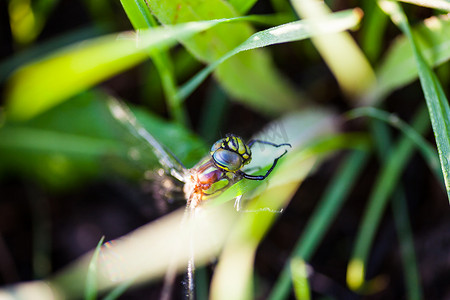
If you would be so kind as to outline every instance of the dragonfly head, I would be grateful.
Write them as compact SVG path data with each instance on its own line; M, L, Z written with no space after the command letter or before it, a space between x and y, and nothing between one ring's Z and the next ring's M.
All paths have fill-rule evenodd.
M215 164L219 168L233 173L239 170L251 161L251 151L249 147L243 142L242 138L231 134L227 134L225 138L218 140L212 147L210 152Z

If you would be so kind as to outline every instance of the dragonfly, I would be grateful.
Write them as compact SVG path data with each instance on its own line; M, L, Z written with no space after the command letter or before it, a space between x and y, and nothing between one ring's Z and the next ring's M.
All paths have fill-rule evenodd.
M114 118L120 122L127 130L132 135L144 143L147 147L157 158L164 172L183 184L183 191L186 202L185 216L192 217L195 210L206 201L219 195L234 184L243 179L260 181L266 179L274 169L279 161L288 151L287 149L280 155L274 159L269 169L262 175L255 175L244 172L243 168L251 163L252 157L252 147L257 144L268 145L274 147L292 147L289 143L277 144L257 139L250 140L246 143L241 137L233 134L228 134L214 143L207 155L191 168L186 168L181 161L138 122L135 116L126 104L114 98L109 98L108 106ZM192 252L187 266L187 299L194 299L194 256ZM171 287L175 276L175 271L168 269L161 299L169 299ZM241 196L236 197L235 207L239 210Z

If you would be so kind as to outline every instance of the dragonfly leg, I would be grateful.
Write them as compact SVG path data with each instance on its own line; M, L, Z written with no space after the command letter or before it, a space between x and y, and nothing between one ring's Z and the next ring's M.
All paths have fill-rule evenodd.
M269 145L279 148L278 147L284 146L288 146L292 148L291 144L287 143L277 144L269 142L256 139L252 140L250 140L247 144L247 146L251 148L255 143L257 143Z
M263 180L268 177L268 175L272 172L276 165L279 159L284 156L287 152L287 150L285 150L285 152L275 159L272 165L265 175L250 175L245 173L241 171L239 171L239 174L243 176L245 178L251 180Z

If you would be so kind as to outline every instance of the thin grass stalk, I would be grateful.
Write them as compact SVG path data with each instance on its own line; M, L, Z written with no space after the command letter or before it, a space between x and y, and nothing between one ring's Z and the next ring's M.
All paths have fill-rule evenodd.
M372 107L364 107L350 110L346 115L353 119L358 117L365 116L374 118L385 122L401 131L404 135L412 140L433 172L437 180L441 182L444 187L444 180L440 166L438 155L435 148L423 137L415 131L412 127L402 120L397 115ZM386 147L390 147L390 140L385 140L381 137L385 134L380 135L374 135L376 138L376 145L382 145L382 148L378 150L383 152L383 158L386 153Z
M392 208L396 227L399 239L400 249L403 265L403 269L405 280L407 299L412 300L418 300L423 299L422 288L420 284L420 279L414 247L413 235L412 233L408 211L407 203L403 192L397 192L392 201Z
M365 278L366 267L369 253L377 229L389 198L392 194L407 163L410 159L414 151L413 143L408 137L404 136L397 144L381 169L372 192L358 232L352 257L349 263L347 271L347 283L352 290L361 290L366 285ZM426 131L429 127L429 122L427 110L423 106L414 118L413 127L417 132L422 133Z
M129 280L120 284L108 293L103 299L104 300L113 300L118 299L121 295L127 291L130 286L132 286L133 282L133 280Z
M89 300L93 300L97 299L97 292L98 288L97 279L98 267L97 269L98 260L102 245L104 240L104 236L103 236L98 243L96 249L95 249L91 259L88 267L88 271L86 277L86 282L84 294L84 299Z
M408 210L405 195L403 188L399 187L395 192L393 197L392 204L393 215L399 239L400 250L403 263L403 267L405 279L406 290L409 300L417 300L422 299L422 295L414 248L414 244L410 226L410 219L408 215ZM386 124L376 120L371 123L371 130L374 134L377 153L380 160L382 160L386 153L390 153L392 149L391 139L389 129Z

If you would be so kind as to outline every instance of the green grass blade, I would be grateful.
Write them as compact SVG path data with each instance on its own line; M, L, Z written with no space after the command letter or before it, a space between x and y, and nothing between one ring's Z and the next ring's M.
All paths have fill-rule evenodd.
M185 99L221 64L235 55L241 52L287 42L297 41L323 34L340 32L357 26L362 16L359 10L347 10L326 16L319 25L309 20L305 20L297 21L285 24L255 33L244 42L218 59L211 63L186 83L179 89L178 95L180 99Z
M292 276L292 280L295 294L297 300L307 300L311 299L311 295L308 280L308 272L307 265L303 259L299 258L293 258L290 263L290 268Z
M359 34L361 41L361 46L370 62L376 62L383 48L383 37L385 33L386 27L388 23L388 18L378 6L376 2L371 0L362 2L364 6L362 8L365 14L361 26L361 30Z
M418 300L422 299L422 291L416 258L414 248L414 244L406 200L404 193L396 193L393 198L392 205L395 223L399 238L400 249L403 265L403 271L405 278L406 291L409 300Z
M400 140L382 167L370 196L368 205L365 211L356 239L353 254L348 266L347 273L347 284L353 290L360 290L366 288L365 277L365 271L369 253L374 237L387 202L398 182L402 171L412 155L413 151L413 143L408 137L404 136ZM413 122L413 127L417 132L422 133L428 128L429 123L427 113L425 109L420 109Z
M88 272L86 278L85 295L84 299L87 300L93 300L97 299L97 275L98 271L97 267L98 261L99 256L104 239L104 235L98 243L96 248L93 254L88 267Z
M394 91L412 82L418 78L418 69L414 53L409 41L406 35L401 35L394 40L376 71L377 85L362 96L361 102L365 105L373 105L381 101L388 95ZM450 45L448 37L450 36L450 18L444 15L429 17L422 23L414 27L413 32L414 37L417 44L421 50L421 54L426 60L430 66L438 66L443 64L450 59Z
M407 19L400 5L396 2L380 1L379 4L384 11L389 14L394 23L400 28L407 37L412 48L417 66L422 89L424 93L435 137L448 197L450 202L450 142L450 108L448 100L438 79L425 60L415 40L415 37L410 27Z
M434 173L437 179L443 183L444 183L441 170L440 168L439 157L434 147L424 138L419 134L410 126L405 122L395 115L379 109L372 107L365 107L352 110L346 113L347 117L350 119L358 118L363 116L370 117L383 121L400 130L402 133L413 141L427 163L429 167Z
M158 71L166 98L168 111L174 121L176 121L181 124L187 125L187 120L186 113L177 94L177 88L176 81L171 59L170 58L168 52L161 49L155 49L149 53ZM143 0L121 0L121 3L128 17L136 30L141 29L146 29L159 26Z
M402 187L397 187L397 188L393 195L392 203L393 215L399 239L399 245L403 263L403 267L407 294L409 295L408 299L413 300L417 300L421 299L421 289L414 250L414 243L412 237L411 229L405 195ZM386 155L390 155L392 152L391 135L389 129L386 124L374 119L371 123L371 130L374 136L377 153L380 161L383 161Z
M364 167L368 159L368 153L365 151L355 151L348 155L347 159L343 162L326 191L308 223L301 237L297 242L292 253L291 257L299 257L305 260L309 260L320 242L323 238L327 230L338 213L357 178ZM290 290L291 283L290 266L286 264L281 273L268 299L275 300L286 299Z
M13 75L8 83L7 104L8 117L17 120L26 120L61 102L71 96L144 60L147 56L148 51L152 49L158 49L172 45L180 38L189 36L212 27L228 20L212 20L150 29L143 31L118 35L114 34L82 42L60 50L38 61L28 64L20 69Z
M375 74L366 58L359 47L352 38L349 33L342 32L314 37L312 41L334 75L344 93L352 99L359 96L372 86L375 82ZM330 10L324 2L309 0L292 0L292 3L297 13L304 19L309 19L319 25L322 19L330 13Z

